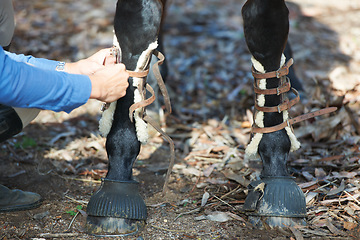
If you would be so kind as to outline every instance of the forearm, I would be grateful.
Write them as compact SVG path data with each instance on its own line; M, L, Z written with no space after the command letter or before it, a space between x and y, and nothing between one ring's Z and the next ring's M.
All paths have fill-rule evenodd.
M72 64L66 64L64 71L54 71L58 62L44 59L38 59L30 56L7 54L0 47L0 88L2 91L0 94L0 103L15 107L46 109L56 111L64 111L69 112L75 108L85 103L90 97L105 102L111 102L115 101L126 94L129 76L123 64L115 64L115 60L113 56L108 56L108 49L101 50L88 59L82 60ZM40 67L31 66L26 63L40 63L44 64ZM49 71L45 66L46 61L49 65L53 64ZM69 74L65 72L76 73L80 73L85 75ZM102 65L104 62L106 66Z
M48 71L49 70L38 69L23 63L14 63L12 59L5 58L1 65L6 67L0 68L1 74L0 89L2 89L0 96L0 103L14 107L33 108L48 109L48 110L69 112L78 107L86 103L90 96L91 90L91 82L89 77L81 75L73 75L62 72Z
M27 56L23 54L18 54L12 53L5 51L5 54L11 59L17 62L21 62L30 64L39 68L47 70L55 70L57 65L59 64L59 61L50 60L42 58L36 58L30 55Z

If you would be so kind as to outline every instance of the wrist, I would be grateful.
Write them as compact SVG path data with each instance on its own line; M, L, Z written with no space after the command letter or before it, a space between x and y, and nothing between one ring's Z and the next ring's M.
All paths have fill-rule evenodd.
M66 63L64 62L59 62L56 67L55 70L58 71L65 71L65 67Z
M99 99L101 96L101 91L99 87L98 82L96 78L96 76L92 75L90 76L88 76L91 82L91 90L90 99Z
M79 70L78 71L76 62L74 63L70 63L60 62L56 68L57 71L61 71L72 74L81 74Z

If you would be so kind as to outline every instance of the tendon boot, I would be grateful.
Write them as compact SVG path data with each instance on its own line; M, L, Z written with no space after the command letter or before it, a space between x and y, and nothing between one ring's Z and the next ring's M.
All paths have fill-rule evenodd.
M40 195L35 193L18 190L11 190L8 188L2 185L0 185L0 212L9 212L16 211L27 210L39 207L41 205L42 199Z

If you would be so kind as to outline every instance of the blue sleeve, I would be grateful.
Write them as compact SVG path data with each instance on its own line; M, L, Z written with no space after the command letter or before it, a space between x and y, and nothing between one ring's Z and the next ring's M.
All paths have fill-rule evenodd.
M50 60L41 58L36 58L32 56L26 56L22 54L18 54L12 53L5 51L5 54L14 61L27 63L42 69L51 70L55 70L55 69L59 62L57 61Z
M51 71L31 66L25 63L15 61L3 52L3 50L0 46L0 103L6 105L14 107L47 109L47 110L71 112L74 109L86 103L90 96L91 90L91 82L88 76L82 75L68 74L64 72Z

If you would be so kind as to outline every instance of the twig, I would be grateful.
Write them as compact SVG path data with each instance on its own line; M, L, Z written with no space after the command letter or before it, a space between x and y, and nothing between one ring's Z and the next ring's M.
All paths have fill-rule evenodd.
M188 194L188 196L194 191L201 178L201 174L200 174L197 179L197 180L192 189Z
M228 206L235 210L237 210L235 207L226 202L220 198L213 194L212 194L216 199Z
M85 182L100 183L101 183L101 180L85 179L74 178L70 177L66 177L59 175L61 178L69 180L73 180Z
M155 228L158 229L171 232L188 232L185 230L175 230L159 227L151 224L150 226Z
M41 166L44 160L44 159L43 157L37 165L36 169L38 174L42 176L44 176L49 174L54 170L52 169L51 169L46 172L41 172L40 167Z
M200 207L201 208L197 208L187 212L179 214L174 220L175 221L179 218L184 215L195 213L200 211L202 208Z
M71 229L72 225L74 222L79 213L78 211L76 214L72 219L66 231L69 231Z
M88 201L78 200L75 199L66 195L64 196L74 202L78 203L82 205L87 205Z
M330 204L335 203L333 202L338 202L340 203L344 201L346 201L353 200L360 196L360 193L355 195L354 196L342 198L336 199L332 199L320 201L319 203L323 205Z
M300 231L297 229L293 227L289 227L290 231L292 232L295 237L296 240L303 240L304 238L301 232L302 231Z
M39 235L39 237L48 238L60 238L75 237L79 235L79 233L53 233L55 234L49 233L43 233Z
M314 159L313 161L318 162L323 161L321 162L331 161L338 160L347 156L343 154L342 155L338 155L327 157L322 158L318 159Z
M14 150L10 144L6 144L8 149L9 149L9 151L13 154L16 161L19 162L20 160L20 158Z
M239 184L236 188L232 190L220 197L220 199L222 199L226 197L239 189L241 185Z
M148 207L157 207L161 206L165 204L165 205L169 202L164 201L166 202L156 203L158 204L145 205Z
M315 191L320 190L330 185L335 183L337 180L334 180L334 181L326 183L325 185L321 186L318 188L313 191Z
M355 197L345 190L343 191L358 204L360 204L360 203Z

